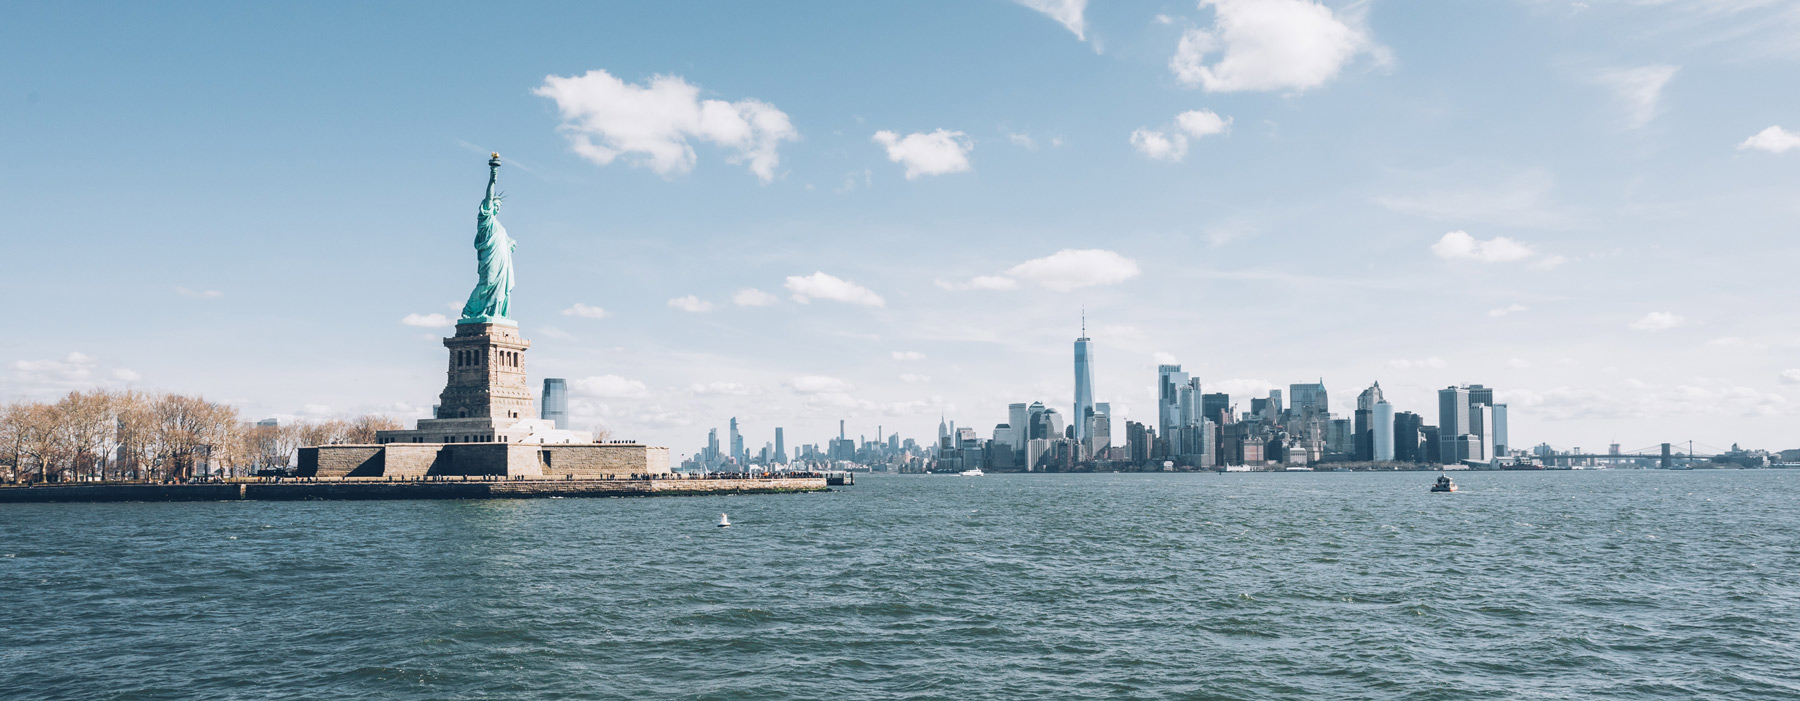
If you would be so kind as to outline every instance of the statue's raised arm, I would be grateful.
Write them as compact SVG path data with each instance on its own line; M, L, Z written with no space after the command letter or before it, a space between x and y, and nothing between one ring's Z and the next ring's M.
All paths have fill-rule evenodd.
M515 245L496 217L503 198L496 193L497 173L501 163L498 154L494 153L489 161L490 175L485 196L478 211L476 236L474 241L478 262L478 281L463 309L459 323L490 323L513 324L509 317L510 296L514 284L511 254Z

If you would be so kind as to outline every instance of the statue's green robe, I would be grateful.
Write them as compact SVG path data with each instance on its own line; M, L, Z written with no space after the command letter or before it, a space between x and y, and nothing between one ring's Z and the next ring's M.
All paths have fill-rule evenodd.
M478 210L477 229L474 244L478 259L478 280L462 311L461 323L486 323L509 319L510 298L514 285L512 253L516 245L497 218L500 202L494 193L498 165L491 169L487 193Z

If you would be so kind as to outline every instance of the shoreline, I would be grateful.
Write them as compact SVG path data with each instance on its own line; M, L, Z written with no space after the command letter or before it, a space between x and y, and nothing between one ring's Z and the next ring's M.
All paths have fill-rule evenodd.
M830 491L827 477L794 478L583 480L433 480L411 481L362 480L236 482L189 484L131 483L94 484L45 484L0 487L0 503L267 501L468 499L585 498L797 493Z

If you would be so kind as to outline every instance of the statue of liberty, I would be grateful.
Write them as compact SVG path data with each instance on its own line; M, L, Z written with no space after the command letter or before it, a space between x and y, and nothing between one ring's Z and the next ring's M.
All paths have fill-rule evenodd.
M516 242L510 238L497 218L504 196L496 193L497 172L500 165L499 154L493 153L489 162L490 176L485 197L478 210L476 235L474 241L478 259L478 280L462 311L462 317L458 323L489 323L516 325L509 317L510 296L514 286L512 255Z

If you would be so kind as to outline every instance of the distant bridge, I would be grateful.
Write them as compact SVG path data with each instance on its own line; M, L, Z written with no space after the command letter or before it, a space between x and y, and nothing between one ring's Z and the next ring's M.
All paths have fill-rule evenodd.
M1675 460L1690 461L1713 458L1716 454L1698 454L1693 452L1694 441L1688 441L1689 452L1676 454L1672 452L1672 443L1665 442L1660 445L1637 449L1627 452L1623 451L1615 453L1579 453L1544 455L1534 456L1545 461L1587 459L1659 459L1659 467L1666 469L1671 467Z

